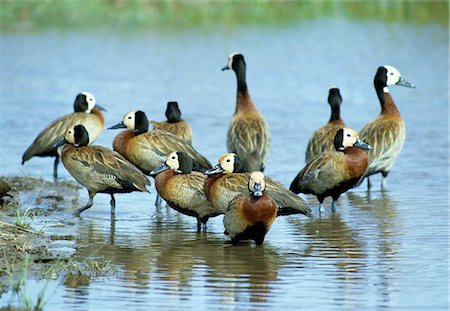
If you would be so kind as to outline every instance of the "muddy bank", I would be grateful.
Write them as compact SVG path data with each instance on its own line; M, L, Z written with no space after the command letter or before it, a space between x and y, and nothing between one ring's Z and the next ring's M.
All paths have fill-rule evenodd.
M79 185L72 181L49 182L43 179L31 177L2 177L0 179L0 193L1 197L0 210L0 293L5 291L8 286L7 277L22 267L25 261L30 262L29 269L33 271L36 265L49 264L66 259L59 255L49 251L47 246L50 240L58 237L45 235L45 228L33 228L33 220L37 217L46 217L60 209L72 209L73 204L77 201Z

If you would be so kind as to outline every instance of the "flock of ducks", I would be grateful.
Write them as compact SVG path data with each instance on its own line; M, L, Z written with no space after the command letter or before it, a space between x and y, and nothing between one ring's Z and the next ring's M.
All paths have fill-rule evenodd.
M74 212L78 215L93 205L94 196L98 193L106 193L111 195L111 214L115 213L115 194L137 191L147 192L151 183L148 176L152 176L158 193L155 205L160 205L163 198L171 208L187 215L196 217L198 230L206 226L208 219L223 214L224 233L230 236L233 246L244 240L254 240L256 244L262 244L267 233L277 216L300 214L311 217L311 210L298 193L315 194L320 204L320 214L324 211L323 202L326 197L332 196L331 210L336 211L336 202L341 194L367 180L370 188L369 176L382 173L382 187L404 143L405 137L405 125L387 87L394 85L415 87L403 79L396 68L386 65L378 68L373 82L381 105L381 112L378 117L366 124L359 133L347 127L340 116L341 95L338 88L330 88L328 99L331 109L331 115L328 123L314 132L307 146L305 158L306 165L300 170L288 189L279 182L263 174L270 147L270 131L265 119L257 110L250 96L246 81L246 64L243 54L235 53L229 56L227 64L222 70L234 70L237 82L236 108L228 129L227 138L228 153L222 155L214 166L192 146L192 129L183 119L177 102L168 102L166 112L167 121L149 121L144 111L137 110L126 113L121 121L108 129L124 129L114 138L112 150L105 147L92 145L104 128L103 108L97 104L94 96L87 92L78 94L74 103L74 112L56 120L40 133L23 155L22 164L33 157L55 157L53 174L56 179L59 158L71 175L88 190L89 199L88 203Z

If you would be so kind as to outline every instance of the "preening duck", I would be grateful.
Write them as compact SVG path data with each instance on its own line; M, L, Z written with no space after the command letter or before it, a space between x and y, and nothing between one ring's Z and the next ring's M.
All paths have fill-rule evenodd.
M222 70L232 69L236 73L237 83L236 108L228 129L227 136L227 146L228 152L235 153L242 161L242 169L246 172L250 172L259 170L263 171L265 166L265 162L269 153L270 147L270 135L269 128L264 118L257 110L249 94L246 79L246 65L243 54L235 53L229 56L227 65Z
M209 218L221 214L220 210L213 208L205 196L203 186L206 177L203 173L192 171L193 167L192 159L189 155L182 151L169 153L162 165L150 172L150 176L155 176L155 186L159 195L167 202L170 207L186 215L196 217L197 219L197 230L200 230L202 223L206 229L206 224Z
M340 115L340 108L342 101L342 97L338 88L334 87L329 89L328 102L331 108L331 115L328 123L314 131L314 132L308 143L306 151L305 159L305 163L309 162L323 152L330 150L334 150L334 145L333 141L337 131L338 130L345 127L345 124L342 119Z
M204 184L205 195L214 208L216 208L225 213L231 200L238 194L247 194L248 190L248 182L250 177L250 173L242 173L242 164L238 156L233 153L227 153L219 158L219 163L213 168L205 172L208 176ZM301 213L311 218L311 210L303 199L297 196L292 192L284 187L281 183L265 176L266 192L276 203L278 208L277 216L296 214Z
M336 202L340 195L355 185L364 173L368 164L368 159L367 150L372 149L369 145L359 139L358 133L355 130L347 128L337 130L334 140L335 151L326 151L311 161L299 172L290 185L290 190L296 193L314 194L320 202L320 212L324 212L323 202L326 197L331 196L333 200L331 206L333 213L336 208Z
M254 240L257 245L261 245L264 241L265 237L277 215L277 206L275 202L265 191L265 182L263 172L256 171L250 174L248 185L248 193L237 195L230 203L223 219L224 226L232 241L232 245L237 245L240 240Z
M81 208L77 209L73 214L78 215L93 205L93 198L98 193L108 193L111 197L111 214L115 214L115 193L128 193L134 191L148 192L146 186L150 185L150 182L142 172L117 152L101 146L88 146L89 142L89 133L83 125L76 125L75 127L68 129L63 139L54 146L57 147L64 145L61 151L61 156L64 166L75 179L88 190L89 196L89 200L87 204Z
M103 130L104 126L104 118L101 110L105 110L104 108L97 104L94 95L88 92L82 92L76 96L74 103L74 112L70 114L62 116L53 122L42 131L38 135L33 142L24 153L22 157L22 165L34 156L43 157L55 157L53 171L53 175L56 180L57 176L57 170L59 162L59 156L54 145L63 139L66 132L70 129L79 124L83 124L89 133L91 143L94 142Z
M191 144L192 144L192 129L190 125L186 121L181 118L181 112L179 108L178 102L174 101L168 101L167 106L165 113L167 120L159 122L157 121L150 121L150 123L153 127L155 129L169 132Z
M369 154L369 166L358 184L362 183L363 179L367 177L368 188L371 187L369 176L379 173L382 174L381 188L385 188L386 179L396 160L403 146L406 136L406 126L389 92L388 86L395 85L404 86L410 88L416 87L402 78L400 72L393 66L386 65L378 68L374 78L374 85L381 107L381 111L378 117L366 124L360 132L361 139L371 145L373 149Z

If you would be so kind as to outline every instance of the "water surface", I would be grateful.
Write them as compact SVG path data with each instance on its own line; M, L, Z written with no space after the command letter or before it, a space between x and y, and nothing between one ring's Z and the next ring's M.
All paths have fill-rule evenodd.
M178 100L185 119L193 126L195 147L214 163L226 150L225 139L228 123L234 110L236 81L233 72L221 72L229 53L239 51L246 56L248 86L255 104L268 120L272 136L272 148L265 173L287 185L304 165L304 153L309 135L330 118L326 100L329 86L339 86L343 98L342 115L348 126L358 129L380 112L372 81L377 67L384 64L394 65L417 89L391 87L391 93L406 123L408 133L404 148L389 177L386 191L379 191L380 177L373 178L374 186L370 193L362 186L340 197L337 214L331 214L328 199L326 215L319 218L316 198L303 196L313 208L315 218L310 221L301 216L278 217L261 247L247 244L232 248L223 234L222 216L210 219L206 233L197 233L195 220L164 207L158 211L154 207L155 192L117 195L116 222L110 222L108 195L96 195L94 206L75 220L69 211L87 202L87 192L82 188L74 206L62 206L51 216L32 224L50 234L70 235L74 239L53 241L50 248L78 258L96 258L100 261L111 261L118 274L78 284L64 284L58 279L49 282L47 310L146 310L150 307L172 310L178 308L253 309L364 310L383 309L448 310L448 29L434 25L385 24L380 22L352 22L341 19L326 18L278 26L241 26L234 29L188 30L176 33L88 31L78 32L43 31L38 33L1 35L1 155L0 172L4 175L33 175L52 181L52 159L34 158L21 167L21 156L38 132L60 115L71 112L75 95L82 90L91 91L106 109L106 127L117 123L128 110L143 109L150 119L162 119L167 101ZM110 146L117 131L105 131L95 144ZM31 297L39 291L44 282L31 279L26 288ZM72 179L61 165L60 174L63 179ZM8 303L10 292L0 298L0 305Z

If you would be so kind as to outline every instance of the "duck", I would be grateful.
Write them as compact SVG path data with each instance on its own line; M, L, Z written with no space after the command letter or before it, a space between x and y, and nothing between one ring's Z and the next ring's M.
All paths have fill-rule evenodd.
M213 207L218 209L224 213L227 211L229 203L237 194L247 194L250 175L248 172L243 172L242 167L242 162L236 154L232 153L226 153L219 158L218 163L214 168L208 170L204 173L208 176L204 183L204 190L206 197ZM310 208L303 199L284 187L281 183L266 176L265 181L266 186L265 191L277 204L277 216L284 216L294 214L302 214L308 217L312 217Z
M277 204L265 191L265 185L264 174L258 170L250 174L248 185L248 194L238 194L230 203L227 210L223 218L223 223L227 233L231 238L232 245L238 245L240 240L254 240L257 246L263 244L265 237L273 223L277 215Z
M385 65L378 68L374 78L374 85L381 107L381 112L376 118L369 122L361 129L360 134L361 139L371 145L373 149L369 154L369 166L360 181L356 186L360 185L365 177L367 181L368 190L371 186L369 176L379 173L382 175L381 188L384 189L386 185L386 179L403 147L406 136L406 126L395 103L389 91L389 86L396 85L411 88L416 88L413 84L403 79L398 69L389 65Z
M188 143L169 132L158 130L153 130L149 131L149 122L145 112L138 110L134 110L125 114L122 121L108 129L116 129L125 128L126 130L119 133L113 140L113 149L117 151L143 171L147 175L161 164L165 159L166 155L174 150L185 151L193 160L194 169L204 171L212 167L211 163Z
M220 210L214 208L206 198L202 187L207 175L193 170L193 162L191 157L186 153L182 151L175 151L168 154L165 161L159 166L148 174L155 177L155 186L158 193L167 203L173 209L185 215L192 216L197 219L197 231L201 231L202 223L205 230L208 218L217 216L221 214Z
M88 92L81 92L76 97L74 103L74 112L63 116L54 121L39 133L31 145L27 148L22 157L22 165L33 157L55 157L53 169L53 175L54 179L57 179L59 162L60 158L54 145L63 139L67 130L78 124L83 124L89 132L91 143L92 143L96 140L103 130L104 126L104 117L102 111L106 111L103 107L96 103L96 99L94 95Z
M165 131L155 130L149 131L149 122L145 113L140 110L134 110L125 114L122 121L108 129L116 129L125 128L126 130L119 133L113 140L113 149L121 154L128 160L138 167L143 173L147 175L159 166L165 159L166 155L174 150L183 151L187 153L193 160L193 164L194 170L203 172L212 167L211 163L202 155L193 148L190 144L171 133ZM158 194L155 204L158 208L162 203Z
M335 87L329 88L328 103L331 108L331 115L329 121L323 126L314 131L311 137L308 142L305 157L305 163L309 162L323 152L330 150L334 150L334 146L333 142L336 132L340 129L346 127L344 122L341 117L340 112L340 108L342 101L342 97L339 88Z
M236 73L237 83L236 108L233 116L230 122L227 133L227 149L229 153L234 153L241 159L243 167L242 168L245 172L260 171L264 171L266 161L270 150L271 140L269 127L263 116L257 110L250 96L246 80L246 63L243 55L239 53L233 53L229 56L227 64L222 70L232 70Z
M178 102L174 101L168 101L167 106L165 113L167 120L159 122L153 120L149 122L153 127L155 129L169 132L182 139L192 145L192 129L190 125L186 121L181 118L181 112L179 108Z
M302 193L315 195L319 201L319 212L324 213L323 201L326 197L331 196L333 200L331 206L332 211L336 212L336 202L341 194L353 187L359 180L364 173L368 165L368 158L367 151L371 150L371 146L361 140L358 134L354 129L348 128L338 129L335 135L334 140L335 150L323 152L305 166L292 181L289 189L296 194Z
M111 195L111 214L115 215L115 193L127 193L135 191L148 192L146 186L150 186L150 180L134 165L117 152L102 146L89 146L89 133L84 125L77 125L72 128L68 129L63 139L54 146L59 149L64 167L68 170L72 177L88 190L89 200L86 205L76 210L73 215L78 216L93 205L94 196L98 193L106 193Z

